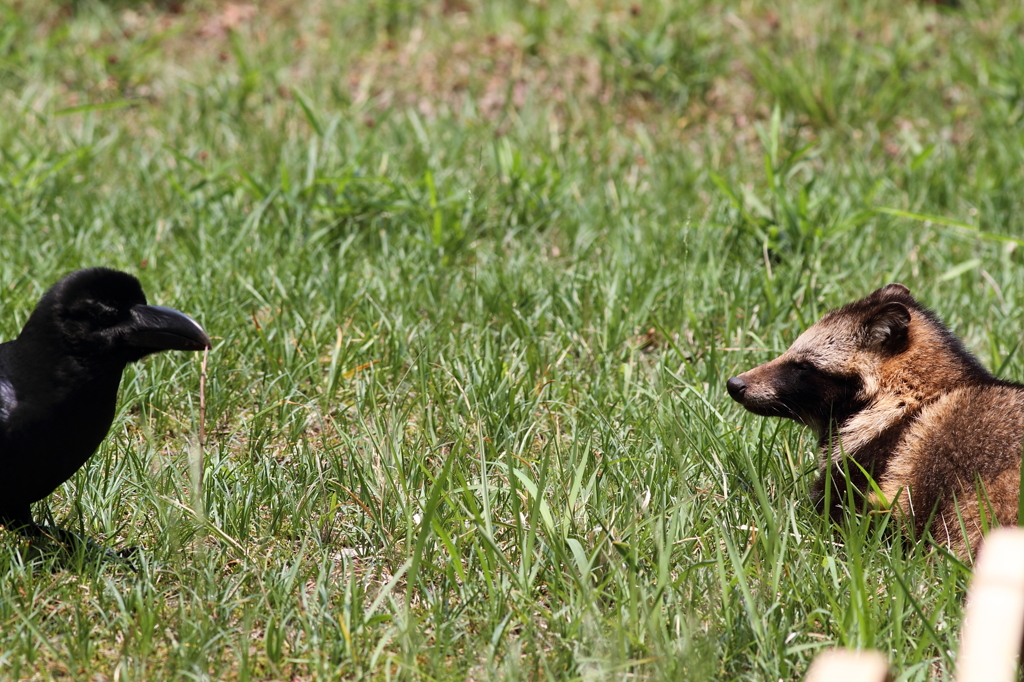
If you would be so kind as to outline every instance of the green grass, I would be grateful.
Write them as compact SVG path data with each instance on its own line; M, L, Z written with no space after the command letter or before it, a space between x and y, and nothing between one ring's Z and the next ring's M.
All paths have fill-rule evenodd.
M0 677L39 679L703 679L800 680L817 651L836 645L879 648L891 658L899 680L950 679L969 569L894 531L896 520L860 517L834 527L809 504L814 439L799 427L747 415L724 394L724 379L772 357L824 311L898 279L939 312L989 367L1020 380L1024 235L1024 11L1010 3L966 2L958 11L907 3L641 2L477 2L261 3L255 15L197 0L175 15L170 4L0 2L0 339L14 336L44 289L69 269L102 264L138 274L151 300L189 312L216 338L209 369L205 485L198 505L187 465L199 421L197 356L167 353L127 371L114 427L96 457L35 513L115 547L142 546L138 576L112 564L65 569L24 563L16 536L0 534Z

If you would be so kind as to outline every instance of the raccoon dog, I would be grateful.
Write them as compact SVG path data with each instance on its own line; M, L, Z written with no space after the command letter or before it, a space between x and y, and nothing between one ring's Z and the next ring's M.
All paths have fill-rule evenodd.
M967 560L977 551L985 528L1017 524L1024 412L1024 385L1000 380L991 375L934 314L916 301L904 285L893 283L828 314L803 333L782 356L728 380L727 387L730 396L754 414L790 418L815 430L819 445L819 476L812 490L820 510L828 497L832 516L840 516L851 486L858 507L898 509L920 538L926 531Z

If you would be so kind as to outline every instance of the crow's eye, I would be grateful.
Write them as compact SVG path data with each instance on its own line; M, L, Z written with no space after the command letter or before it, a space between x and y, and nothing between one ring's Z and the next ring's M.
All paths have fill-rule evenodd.
M72 306L69 312L73 318L85 321L96 322L103 324L113 324L120 318L117 309L100 301L92 300L84 300Z

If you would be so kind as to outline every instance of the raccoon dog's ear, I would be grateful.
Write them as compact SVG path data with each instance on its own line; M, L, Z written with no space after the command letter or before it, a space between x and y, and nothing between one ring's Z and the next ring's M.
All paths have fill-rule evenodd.
M889 284L875 292L875 294L882 298L887 298L901 296L911 296L910 290L905 285L895 282Z
M884 304L874 311L865 324L866 339L868 344L872 346L894 350L903 345L906 338L911 317L909 309L904 304L893 301Z

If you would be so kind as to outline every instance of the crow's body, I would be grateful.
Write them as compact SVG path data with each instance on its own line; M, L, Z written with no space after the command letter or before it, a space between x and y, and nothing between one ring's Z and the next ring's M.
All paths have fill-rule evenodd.
M17 338L0 345L0 524L25 535L37 536L45 531L34 523L29 505L44 498L74 474L96 450L112 425L121 375L127 365L160 350L200 350L211 347L209 338L200 326L182 312L148 305L137 278L125 273L100 268L76 271L59 281L44 295ZM54 535L65 539L68 534L60 531Z

